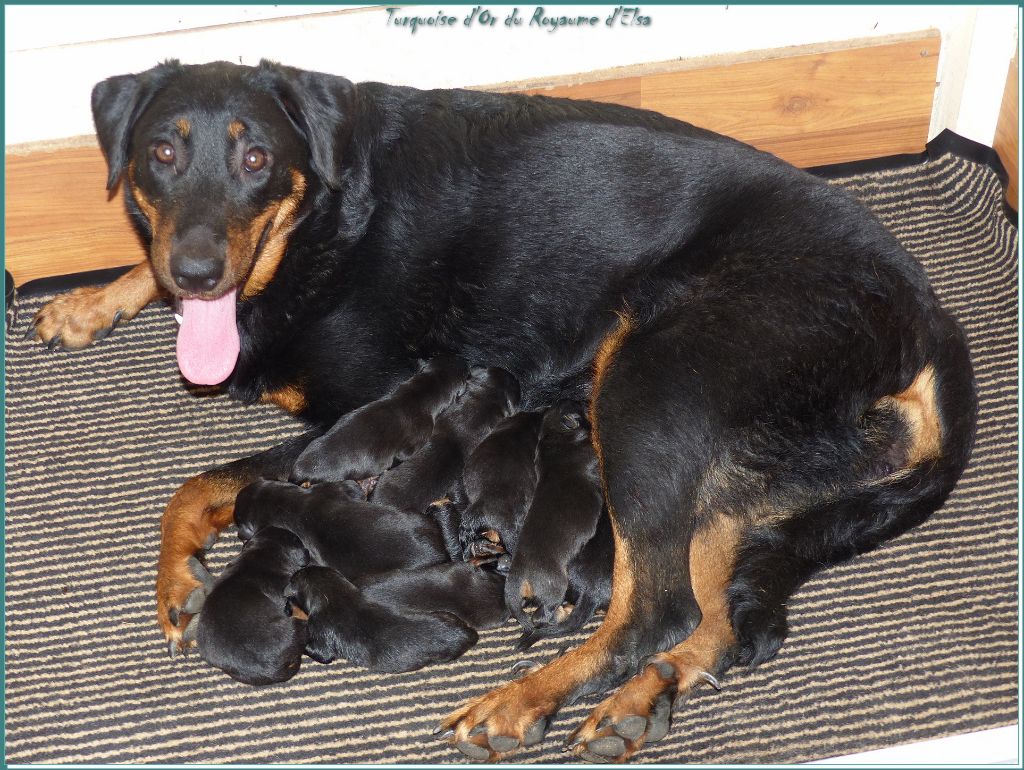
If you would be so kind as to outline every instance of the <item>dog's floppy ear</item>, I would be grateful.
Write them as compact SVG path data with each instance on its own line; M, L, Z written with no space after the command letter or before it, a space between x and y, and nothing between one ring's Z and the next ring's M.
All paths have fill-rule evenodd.
M261 77L269 79L272 90L286 114L308 143L312 169L328 187L337 190L341 185L342 151L351 131L355 98L355 86L343 77L284 66L267 60L261 60L258 69Z
M180 69L179 61L172 60L139 74L115 76L102 81L93 88L91 100L93 116L99 142L108 164L108 176L107 189L113 189L123 172L128 158L131 131L142 112L169 74Z

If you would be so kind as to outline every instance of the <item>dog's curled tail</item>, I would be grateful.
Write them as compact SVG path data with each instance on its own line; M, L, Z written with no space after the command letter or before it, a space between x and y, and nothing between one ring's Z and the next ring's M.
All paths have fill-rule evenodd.
M808 506L776 525L754 527L746 533L737 555L735 572L729 590L732 625L737 639L735 663L756 666L774 657L787 635L786 599L816 571L864 553L922 523L945 502L966 467L973 446L977 416L977 400L969 354L961 328L943 312L932 358L907 390L893 397L909 436L906 467L875 480L861 483L835 496Z

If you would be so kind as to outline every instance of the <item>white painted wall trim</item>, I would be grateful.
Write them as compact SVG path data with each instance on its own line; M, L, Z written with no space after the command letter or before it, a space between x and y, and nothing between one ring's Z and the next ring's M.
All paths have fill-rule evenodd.
M379 80L422 87L454 87L538 78L634 64L892 35L936 28L942 33L943 46L931 135L949 127L977 141L991 143L1000 102L993 89L1000 88L1015 45L1016 7L928 6L641 6L650 26L542 29L527 25L533 6L519 6L525 25L508 29L501 23L515 5L484 5L499 19L493 28L465 27L460 22L472 6L421 5L402 8L401 14L429 17L442 10L461 19L453 28L420 28L415 34L387 24L388 12L383 7L275 6L6 6L6 144L17 144L93 133L88 98L93 83L111 75L143 70L168 57L190 63L220 59L251 64L263 57L361 80ZM609 15L614 6L545 6L547 16Z

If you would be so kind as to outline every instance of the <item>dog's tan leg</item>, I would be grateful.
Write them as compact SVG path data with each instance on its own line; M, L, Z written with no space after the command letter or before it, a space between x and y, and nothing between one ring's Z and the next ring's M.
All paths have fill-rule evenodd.
M31 329L50 347L62 346L69 349L79 349L107 336L119 322L133 318L146 305L158 297L159 291L149 260L132 268L129 272L107 285L99 287L83 287L58 296L45 305L36 315Z
M718 689L718 682L714 675L723 657L736 641L730 621L727 589L732 577L741 532L736 520L719 515L695 533L690 550L690 568L692 585L702 614L701 622L688 638L668 651L654 656L646 667L619 690L600 704L570 737L569 744L573 752L581 758L601 762L627 760L644 744L660 740L669 730L673 703L699 685L708 684Z
M220 532L233 522L234 504L237 493L253 479L252 475L236 473L229 466L201 474L187 481L173 496L166 509L161 522L161 543L156 588L158 621L168 642L172 657L178 647L187 647L190 642L182 637L192 615L198 613L205 598L202 569L193 558L197 553L211 546Z
M235 500L239 491L253 481L262 478L283 480L287 479L296 458L320 432L309 431L266 451L208 471L190 479L174 494L165 511L161 523L161 545L156 586L158 623L168 641L171 656L194 641L186 631L193 616L198 614L212 583L212 578L197 556L211 546L220 532L233 523Z

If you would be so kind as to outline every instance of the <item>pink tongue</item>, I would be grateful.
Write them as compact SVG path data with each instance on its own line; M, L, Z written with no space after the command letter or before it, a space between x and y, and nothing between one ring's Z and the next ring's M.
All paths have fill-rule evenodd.
M212 385L221 383L230 375L235 366L239 353L240 347L235 315L237 290L232 290L220 298L212 300L194 299L183 299L181 310L182 319L177 338L177 359L182 375L193 384Z

